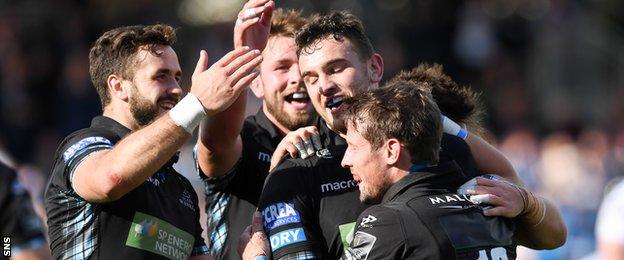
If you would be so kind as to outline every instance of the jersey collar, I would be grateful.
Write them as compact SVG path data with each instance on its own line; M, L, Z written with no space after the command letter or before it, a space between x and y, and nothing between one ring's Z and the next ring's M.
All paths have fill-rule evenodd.
M259 110L256 114L256 121L258 125L262 128L267 131L271 139L277 139L281 140L283 137L280 132L276 129L275 125L271 122L263 111L262 107L261 106Z
M122 138L129 133L130 133L130 129L127 128L118 122L113 119L109 117L103 116L97 116L92 120L91 124L91 128L102 128L113 131L116 134L121 138Z
M425 191L429 191L433 189L448 192L454 192L461 184L463 180L460 168L455 161L447 161L434 166L427 167L419 169L416 173L407 175L389 188L383 196L382 203L385 203L392 200L412 187L422 189Z

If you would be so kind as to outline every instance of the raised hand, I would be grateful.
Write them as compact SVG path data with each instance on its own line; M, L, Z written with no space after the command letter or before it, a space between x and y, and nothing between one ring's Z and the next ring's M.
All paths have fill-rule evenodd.
M190 92L198 98L204 108L207 115L211 116L224 110L230 106L238 97L241 92L258 76L259 72L253 70L262 62L262 57L259 50L246 47L241 47L229 52L225 56L208 68L208 53L202 50L196 67L192 77L192 84Z
M260 50L264 49L268 40L270 30L272 13L275 7L274 1L270 0L251 0L245 4L240 12L239 12L234 29L234 47L237 48L244 46Z

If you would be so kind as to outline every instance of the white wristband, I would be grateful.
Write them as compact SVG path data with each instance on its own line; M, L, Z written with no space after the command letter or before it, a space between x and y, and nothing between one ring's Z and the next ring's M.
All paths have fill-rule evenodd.
M188 93L184 98L169 111L170 118L175 122L175 124L185 129L189 134L193 134L193 132L197 126L201 123L202 119L206 116L204 109L198 98L191 93Z
M443 115L442 114L443 132L445 133L453 135L461 138L465 140L467 138L468 132L458 124L452 120Z

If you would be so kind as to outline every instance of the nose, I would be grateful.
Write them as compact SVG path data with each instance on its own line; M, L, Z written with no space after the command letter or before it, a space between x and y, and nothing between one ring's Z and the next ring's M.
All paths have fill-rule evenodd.
M319 91L322 95L326 96L330 96L337 92L338 90L338 89L335 83L331 81L327 81L325 82L319 86Z
M342 160L341 161L341 166L346 169L349 169L351 166L350 160L349 157L350 157L348 153L346 151L345 153Z
M178 99L180 99L181 95L182 95L183 91L178 82L174 82L168 89L167 87L167 94L170 95L174 96Z
M303 83L300 71L299 71L298 67L294 66L296 68L291 69L288 76L288 84L291 85L303 86Z

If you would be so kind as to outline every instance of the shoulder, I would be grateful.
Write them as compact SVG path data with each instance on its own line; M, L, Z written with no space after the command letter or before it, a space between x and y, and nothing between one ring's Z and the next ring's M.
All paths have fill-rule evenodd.
M303 159L294 159L290 158L283 161L269 174L265 182L265 190L271 191L273 187L277 187L277 193L281 189L299 189L306 184L305 178L306 179L310 177L309 170L310 166L305 163ZM264 194L267 191L263 191Z
M61 143L57 152L58 156L62 157L63 161L68 162L79 153L88 148L94 147L111 148L120 138L110 131L107 131L103 129L89 129L83 129L75 132L66 137Z
M376 234L381 234L387 231L395 231L384 234L392 237L403 236L402 232L398 232L402 229L402 224L401 209L399 208L386 205L375 205L363 211L358 218L356 230Z
M403 258L406 239L405 233L401 223L400 215L396 209L377 205L369 208L362 212L358 218L352 238L348 238L350 245L345 252L346 255L358 259Z

